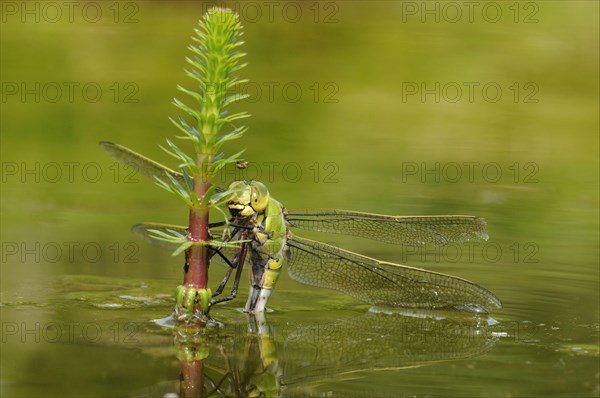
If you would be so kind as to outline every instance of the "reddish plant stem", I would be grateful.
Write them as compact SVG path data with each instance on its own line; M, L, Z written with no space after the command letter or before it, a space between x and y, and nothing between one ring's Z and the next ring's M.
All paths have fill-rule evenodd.
M189 249L188 258L188 266L184 275L184 286L188 286L197 289L206 289L208 285L208 270L209 266L208 251L208 247L204 245L194 245ZM209 240L209 209L205 206L198 208L191 208L189 216L189 226L188 239L194 242L205 242ZM200 177L194 178L194 192L201 201L211 185L210 180ZM199 165L203 161L199 159Z
M185 361L180 361L181 370L180 391L181 397L187 398L198 397L202 397L203 377L203 360Z

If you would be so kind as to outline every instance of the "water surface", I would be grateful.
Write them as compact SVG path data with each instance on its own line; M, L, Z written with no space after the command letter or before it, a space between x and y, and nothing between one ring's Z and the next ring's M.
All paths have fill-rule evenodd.
M597 2L531 2L500 5L503 18L491 23L476 10L472 20L451 21L450 8L436 20L397 2L346 2L303 5L297 23L277 12L269 19L264 3L262 18L234 3L243 14L248 65L243 74L258 84L246 88L255 97L239 106L252 114L248 136L225 149L231 153L247 146L246 159L254 164L245 176L228 169L216 182L223 185L236 178L260 178L286 207L330 207L400 215L470 214L486 217L491 240L437 251L418 251L339 236L303 234L374 257L460 276L490 289L503 301L503 308L484 318L450 313L388 313L332 291L300 285L284 274L272 298L266 319L255 320L241 312L248 288L244 286L237 301L213 308L212 315L224 325L202 336L174 338L173 330L152 322L170 314L174 289L181 281L182 259L136 240L128 228L141 220L184 224L187 213L180 203L143 178L115 165L96 143L104 139L119 142L174 167L157 145L177 133L166 118L178 114L170 102L177 84L190 84L183 75L185 48L203 7L191 2L140 2L120 3L119 14L102 2L103 18L93 23L76 14L72 23L65 15L56 21L8 13L2 27L2 142L1 395L7 397L80 397L163 396L180 391L179 374L204 375L204 395L241 395L259 392L289 396L596 396L600 395L598 263L598 10ZM100 98L82 92L83 87L102 87ZM216 286L224 270L213 267L210 278ZM51 94L56 84L63 89L59 100ZM77 85L71 101L68 91L69 81ZM501 88L500 98L482 89Z

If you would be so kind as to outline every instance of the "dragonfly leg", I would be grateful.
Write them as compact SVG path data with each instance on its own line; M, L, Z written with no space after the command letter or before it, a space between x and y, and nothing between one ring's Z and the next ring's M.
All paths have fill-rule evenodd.
M232 272L232 269L237 267L237 262L235 257L232 262L225 256L223 254L220 249L212 249L209 255L210 260L217 253L221 258L229 267L224 278L219 286L215 292L212 296L213 297L220 295L224 289L229 279ZM228 242L232 240L234 236L236 236L240 229L236 228L228 238L223 242ZM186 254L187 257L187 251Z
M253 226L243 225L236 224L232 223L230 223L230 225L238 229L248 230L252 230L254 228Z
M220 303L233 300L237 295L238 287L239 287L240 275L241 277L243 267L241 266L237 268L232 290L229 296L216 300L211 301L211 305Z
M234 268L238 267L238 259L234 258L233 263L225 256L222 253L218 248L213 251L220 256L228 265L229 267L226 273L224 278L212 296L214 297L220 295L224 289L229 279Z
M220 295L223 291L229 279L233 269L233 267L229 267L227 271L224 278L216 290L212 295L212 297L215 297Z
M224 221L220 221L222 222L209 223L209 228L214 228L223 226L227 224L228 223Z
M236 297L243 268L248 248L248 243L243 243L234 258L233 264L227 261L230 266L222 282L213 296L214 297L222 293L229 279L234 268L236 268L236 274L234 280L233 286L230 295L224 298L212 301L210 305L217 304L223 302L232 300ZM244 232L241 237L243 239L247 239L247 232ZM218 253L223 257L222 253Z

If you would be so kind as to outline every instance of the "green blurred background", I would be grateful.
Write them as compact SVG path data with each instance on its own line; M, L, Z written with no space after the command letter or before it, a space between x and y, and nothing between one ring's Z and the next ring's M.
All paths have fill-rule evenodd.
M236 106L252 114L246 137L226 147L228 154L247 147L248 178L259 177L286 207L331 207L400 215L473 214L487 218L491 243L475 247L473 260L464 253L457 262L416 254L398 253L398 248L342 237L308 235L378 258L423 267L464 277L490 289L502 299L505 308L492 315L502 321L539 327L535 338L499 343L486 360L370 374L353 382L329 382L323 390L339 394L387 387L387 393L506 396L576 394L599 395L598 344L599 325L598 214L598 3L589 1L518 2L218 2L241 13L248 66L241 73L252 81L243 89L254 96ZM1 68L2 244L2 323L114 319L143 321L168 315L172 290L181 280L181 260L135 239L128 228L139 221L186 223L186 207L146 179L118 166L96 144L102 140L118 142L172 167L174 163L157 146L177 133L166 117L179 115L170 100L179 94L175 85L192 86L183 72L191 30L212 3L204 2L75 2L71 13L63 2L2 2ZM91 366L77 354L86 349L74 345L27 344L8 335L3 327L2 352L2 396L78 395L82 384L104 374L87 392L88 396L121 396L166 376L160 364L146 358L152 369L129 374L141 358L104 351L105 362ZM300 285L285 275L271 300L276 322L344 319L364 312L369 307L336 293ZM98 311L98 304L123 300L109 295L120 286L134 286L147 283L160 301L112 314ZM212 310L215 318L237 318L247 290L245 285L237 302ZM42 363L50 372L32 385L26 375ZM232 169L216 179L223 186L236 177ZM211 281L219 281L223 270L212 269ZM466 390L469 379L477 388Z

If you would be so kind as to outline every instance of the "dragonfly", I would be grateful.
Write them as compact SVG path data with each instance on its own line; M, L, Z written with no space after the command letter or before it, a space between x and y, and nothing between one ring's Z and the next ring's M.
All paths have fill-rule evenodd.
M227 188L231 193L226 200L231 219L226 222L210 224L212 237L222 232L222 227L227 228L228 240L241 242L237 248L226 247L209 249L211 258L225 262L228 267L226 275L213 296L217 296L222 293L232 273L236 271L231 293L228 297L213 300L213 304L236 298L241 273L246 260L250 265L250 290L244 310L249 313L260 313L264 311L281 272L285 268L292 279L308 285L336 290L378 307L390 307L460 311L487 314L489 310L503 307L501 301L489 290L465 279L424 269L378 260L331 245L299 236L291 230L298 229L355 236L398 245L423 246L427 244L440 245L488 239L485 220L479 217L464 215L416 216L395 216L334 209L287 209L270 195L268 188L260 181L235 181ZM170 177L184 184L184 175L123 146L108 142L99 144L118 161L151 178L165 180ZM170 244L152 239L152 231L176 232L184 236L187 232L186 227L166 224L144 223L133 226L132 231L142 238L168 247Z

